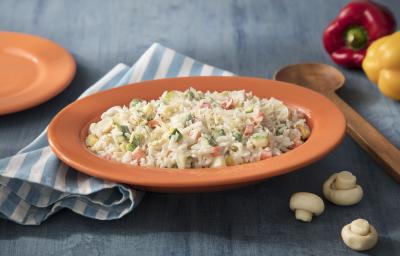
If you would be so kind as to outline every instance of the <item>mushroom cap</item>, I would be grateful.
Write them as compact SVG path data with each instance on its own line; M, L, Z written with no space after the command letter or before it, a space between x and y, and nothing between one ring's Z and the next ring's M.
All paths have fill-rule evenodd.
M337 189L334 185L334 183L339 173L335 173L326 180L323 185L323 193L327 200L333 203L338 205L345 206L353 205L359 202L363 197L363 192L362 187L356 184L353 188L349 189Z
M375 246L378 240L378 234L375 228L371 225L366 220L362 219L358 219L353 221L353 222L349 224L344 226L341 232L342 239L347 246L354 250L361 251L368 250Z
M324 203L322 199L318 196L314 194L306 192L299 192L294 194L293 194L290 199L290 209L294 211L298 209L311 212L315 215L320 215L324 210Z

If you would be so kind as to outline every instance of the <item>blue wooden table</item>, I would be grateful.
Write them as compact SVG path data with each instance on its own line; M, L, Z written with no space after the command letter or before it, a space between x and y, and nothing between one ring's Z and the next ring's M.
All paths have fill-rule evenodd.
M343 143L324 159L297 172L274 178L257 185L225 192L184 195L147 193L139 208L121 220L104 222L84 218L67 211L62 211L38 227L22 226L0 219L0 255L301 255L340 255L355 254L342 243L340 233L342 226L359 217L367 218L379 230L380 238L378 246L367 255L400 255L400 187L350 138L346 137ZM0 117L0 158L13 154L33 139L49 122L53 116L117 63L132 64L152 42L158 42L204 62L247 76L271 77L275 70L287 64L308 61L332 62L321 46L321 33L326 25L347 1L291 0L228 1L224 0L190 1L183 0L159 1L154 0L138 1L58 1L28 0L22 1L0 0L0 29L36 34L54 40L67 48L74 56L78 65L76 77L65 91L53 99L35 108L18 113ZM296 221L288 207L288 199L293 192L308 191L320 194L322 182L332 173L341 170L349 170L356 174L366 193L359 206L339 207L327 203L325 212L309 225ZM361 72L344 70L348 82L339 94L343 98L390 139L396 146L400 148L400 104L383 97ZM400 23L400 2L395 0L380 1L393 10Z

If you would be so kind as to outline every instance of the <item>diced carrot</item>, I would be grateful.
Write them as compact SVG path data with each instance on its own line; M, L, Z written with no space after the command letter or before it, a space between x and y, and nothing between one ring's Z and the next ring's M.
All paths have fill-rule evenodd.
M263 160L273 157L272 156L272 152L269 150L264 150L261 152L260 159Z
M109 153L108 153L104 155L103 158L103 159L108 160L112 160L112 155Z
M254 125L250 124L249 124L245 126L244 135L247 136L251 136L249 135L253 134L254 130Z
M264 117L264 113L260 112L259 112L257 116L253 117L252 118L256 126L259 126L260 124L263 120L265 116Z
M192 130L189 132L189 136L194 140L197 141L200 137L201 133L197 130Z
M159 123L157 120L153 119L153 120L148 121L148 123L147 123L149 127L153 129L160 124Z
M300 140L295 140L294 143L295 143L295 147L297 147L303 144L304 143Z
M222 108L227 109L233 109L235 106L233 99L230 97L224 101L221 105Z
M300 140L296 139L292 142L294 143L288 148L292 149L296 148L304 143Z
M219 156L223 154L224 147L220 146L214 146L213 148L212 146L212 151L211 155L214 157L215 157Z
M295 112L296 112L297 116L300 118L304 118L307 116L303 113L305 112L303 112L298 109L294 107L289 107L290 115Z
M207 102L203 102L201 106L199 107L202 108L210 108L211 106L211 104Z
M142 150L138 148L134 150L132 154L132 158L138 162L138 164L140 163L140 159L144 158L146 157L146 153Z
M306 116L303 112L299 111L297 111L297 116L300 118L306 118Z

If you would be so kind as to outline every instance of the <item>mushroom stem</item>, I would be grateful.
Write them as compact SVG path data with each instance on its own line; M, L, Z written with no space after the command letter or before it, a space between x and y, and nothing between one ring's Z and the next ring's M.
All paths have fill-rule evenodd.
M352 221L350 225L350 229L352 232L361 236L366 236L370 231L370 226L369 222L363 219L358 219L353 221Z
M295 211L295 215L296 219L301 220L305 222L310 222L312 219L312 215L314 215L310 212L305 210L300 209L296 209Z
M355 187L356 185L356 178L351 172L345 171L343 171L338 173L334 182L334 185L336 189L342 190L351 189Z

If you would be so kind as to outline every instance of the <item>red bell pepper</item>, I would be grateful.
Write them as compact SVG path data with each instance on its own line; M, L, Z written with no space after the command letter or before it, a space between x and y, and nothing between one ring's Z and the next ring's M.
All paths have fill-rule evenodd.
M371 1L365 0L357 0L349 3L340 11L338 15L328 26L325 30L323 36L323 43L325 48L334 62L345 67L360 67L366 53L368 46L375 40L386 35L393 33L396 27L396 22L391 12L385 7Z

